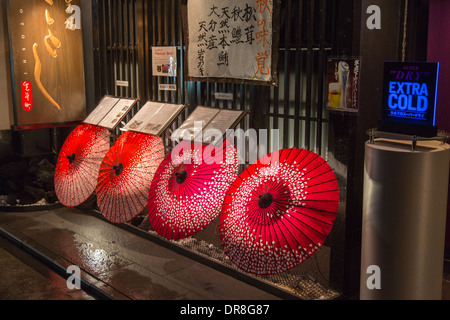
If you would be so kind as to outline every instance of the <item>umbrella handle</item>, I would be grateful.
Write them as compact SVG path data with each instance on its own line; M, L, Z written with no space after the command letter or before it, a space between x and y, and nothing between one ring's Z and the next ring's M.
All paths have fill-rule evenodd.
M260 208L264 209L270 206L273 201L273 196L269 193L265 193L260 195L259 196L258 204Z
M73 153L70 155L66 156L66 157L69 161L69 163L73 163L75 160L76 155Z
M112 168L115 172L116 175L120 175L123 170L123 164L121 163L117 164L119 165L114 165Z
M183 171L177 172L175 174L176 178L176 182L179 184L183 183L186 180L187 176L187 172L185 170L181 170Z

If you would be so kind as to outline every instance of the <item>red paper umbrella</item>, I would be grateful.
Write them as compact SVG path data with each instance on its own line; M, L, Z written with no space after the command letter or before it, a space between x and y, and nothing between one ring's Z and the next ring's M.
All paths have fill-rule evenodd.
M301 149L283 149L263 157L249 166L234 182L227 193L219 220L220 235L225 253L236 266L249 273L263 275L277 274L291 269L309 258L323 244L333 225L338 206L339 198L338 185L333 171L323 158L312 152Z
M59 154L55 170L54 182L56 194L59 200L64 206L73 207L81 204L92 194L95 189L100 165L104 156L110 147L110 138L109 131L104 128L87 124L82 124L74 129L66 139Z
M96 190L98 207L106 219L115 223L120 223L129 221L141 212L147 203L149 188L153 178L154 174L165 155L163 142L160 137L134 132L124 132L117 140L107 153L104 158L100 168Z
M202 230L212 222L219 215L224 197L232 182L236 179L238 171L238 158L236 148L226 140L218 147L183 141L177 145L163 161L155 174L155 178L150 188L148 207L149 219L154 230L160 235L169 239L179 239L188 237Z

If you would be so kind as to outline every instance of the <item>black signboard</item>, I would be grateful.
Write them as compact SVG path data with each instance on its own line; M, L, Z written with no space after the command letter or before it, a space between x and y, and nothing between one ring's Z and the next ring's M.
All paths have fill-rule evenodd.
M384 71L382 110L380 125L379 129L385 131L429 137L437 134L436 121L436 101L438 78L439 63L417 62L390 62L385 62Z

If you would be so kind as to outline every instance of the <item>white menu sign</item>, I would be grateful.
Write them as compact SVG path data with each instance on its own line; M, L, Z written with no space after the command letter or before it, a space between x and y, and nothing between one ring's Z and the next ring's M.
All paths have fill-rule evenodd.
M98 125L100 121L104 118L107 113L109 113L114 106L120 99L120 98L109 96L104 96L101 101L100 101L96 107L88 116L83 122L89 124Z
M100 121L98 125L110 129L114 129L126 115L131 109L137 101L133 99L125 99L123 98L118 101L106 116Z
M189 140L202 143L209 143L219 135L223 137L228 129L234 128L245 115L248 111L244 110L236 110L222 109L202 106L198 106L176 131L172 134L171 139L174 140Z
M126 130L156 135L161 135L184 108L184 105L171 104L148 101L136 114L124 127L123 130L128 131Z
M176 76L177 70L177 48L173 46L167 47L152 47L152 66L153 76L169 76L173 77Z

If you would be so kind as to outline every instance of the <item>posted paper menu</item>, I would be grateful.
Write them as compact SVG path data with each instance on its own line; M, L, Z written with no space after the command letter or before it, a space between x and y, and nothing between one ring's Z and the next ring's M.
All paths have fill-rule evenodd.
M126 115L131 109L133 107L137 100L131 99L120 99L114 106L109 113L107 113L105 117L100 121L99 126L101 126L110 129L114 129Z
M88 116L83 122L89 124L98 125L99 123L104 117L114 106L120 99L115 97L108 96L104 96L101 101L100 101L96 107Z
M202 107L198 106L192 113L183 123L176 131L172 136L172 139L185 139L193 141L198 141L197 139L201 133L203 128L205 128L210 121L216 116L220 109L211 108L207 107ZM197 124L197 127L194 125Z
M123 130L133 131L155 135L161 135L184 108L184 105L180 105L163 103L148 101L128 123L124 126Z
M120 122L137 102L137 99L128 99L120 98L109 96L104 96L97 106L83 122L86 123L101 126L111 130L115 129Z
M209 143L213 141L213 138L223 137L228 129L234 128L247 112L243 110L233 110L213 108L209 107L199 106L194 111L177 130L172 137L174 139L185 139L197 142L205 143Z

